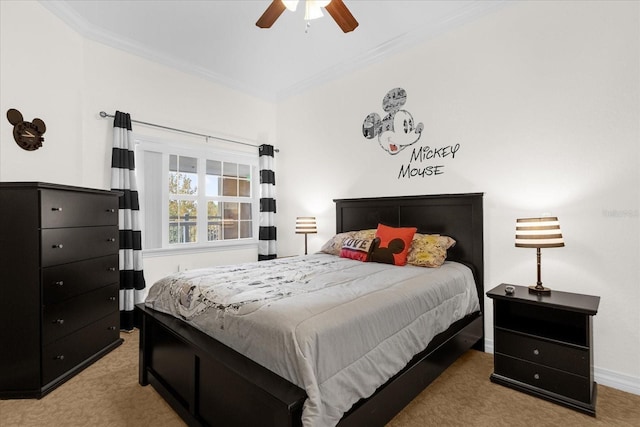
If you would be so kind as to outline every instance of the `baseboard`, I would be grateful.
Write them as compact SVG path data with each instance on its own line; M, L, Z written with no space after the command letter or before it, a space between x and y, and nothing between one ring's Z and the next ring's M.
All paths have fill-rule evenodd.
M600 384L634 394L640 395L640 378L637 378L616 372L596 367L594 367L594 373L595 381Z
M640 378L627 375L594 366L594 376L596 383L630 393L640 395ZM493 354L494 350L493 340L485 339L485 352Z

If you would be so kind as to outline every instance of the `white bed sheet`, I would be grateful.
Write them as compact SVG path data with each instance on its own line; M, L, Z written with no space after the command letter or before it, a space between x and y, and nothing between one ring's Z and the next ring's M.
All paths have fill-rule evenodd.
M313 255L189 271L169 276L155 283L149 291L145 306L176 316L304 389L308 396L303 409L303 425L316 427L334 426L355 402L370 395L409 362L413 356L425 348L434 336L445 330L454 322L479 309L478 297L471 270L462 264L449 261L437 269L409 266L400 267L376 263L365 263L319 253Z

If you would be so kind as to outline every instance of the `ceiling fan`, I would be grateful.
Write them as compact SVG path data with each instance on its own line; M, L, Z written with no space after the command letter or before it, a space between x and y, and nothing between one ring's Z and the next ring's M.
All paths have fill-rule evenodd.
M305 18L308 21L323 16L321 9L323 7L332 17L344 33L352 32L359 24L353 16L342 0L305 0L306 9ZM295 12L299 0L273 0L263 14L255 24L261 28L270 28L286 8Z

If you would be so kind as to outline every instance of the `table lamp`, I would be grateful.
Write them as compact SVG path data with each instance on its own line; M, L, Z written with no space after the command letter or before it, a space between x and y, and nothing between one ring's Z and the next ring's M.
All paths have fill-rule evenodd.
M517 219L516 229L515 246L525 248L536 248L537 252L537 285L529 287L529 292L542 295L550 295L551 289L542 286L541 275L541 248L552 248L564 246L563 238L557 217L550 217L547 216L538 218L525 218Z
M316 221L316 217L296 217L296 223L295 234L305 234L305 255L307 255L307 234L316 234L317 232Z

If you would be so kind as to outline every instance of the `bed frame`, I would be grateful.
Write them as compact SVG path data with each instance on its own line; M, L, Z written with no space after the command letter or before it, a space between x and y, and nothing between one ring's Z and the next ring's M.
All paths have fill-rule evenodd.
M142 317L139 354L139 383L144 386L150 383L189 425L259 426L301 426L301 414L306 395L304 390L178 319L139 305L135 308ZM448 259L468 264L474 273L481 309L455 323L446 331L436 336L424 351L414 357L408 365L381 387L370 397L355 404L339 423L339 427L360 426L382 426L389 421L455 360L471 347L484 352L483 302L484 298L483 227L482 193L465 194L414 196L334 200L336 207L336 232L376 228L378 223L394 226L416 226L419 232L452 236L458 242L448 253Z

